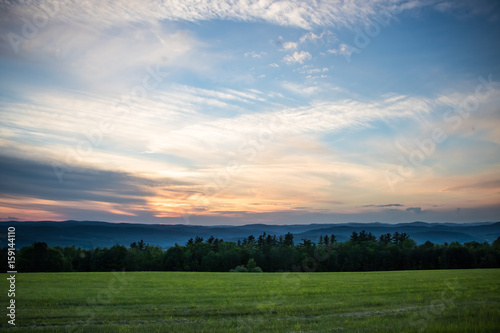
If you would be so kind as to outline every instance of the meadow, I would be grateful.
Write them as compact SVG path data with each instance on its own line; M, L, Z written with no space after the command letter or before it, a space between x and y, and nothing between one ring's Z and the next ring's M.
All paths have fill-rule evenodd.
M500 332L500 269L472 269L463 270L309 273L225 273L157 272L65 273L19 273L16 277L16 326L11 328L4 313L0 327L1 331L24 332L338 332ZM8 303L6 274L2 274L1 299L5 313Z

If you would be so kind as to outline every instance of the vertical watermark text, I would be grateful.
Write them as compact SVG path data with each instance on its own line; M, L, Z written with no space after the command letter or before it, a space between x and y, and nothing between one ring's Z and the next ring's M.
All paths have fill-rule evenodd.
M10 275L6 278L9 282L9 288L7 294L9 298L9 303L7 309L8 324L15 326L16 312L15 300L16 292L16 265L15 232L15 227L8 227L8 244L7 263L8 271L6 272Z

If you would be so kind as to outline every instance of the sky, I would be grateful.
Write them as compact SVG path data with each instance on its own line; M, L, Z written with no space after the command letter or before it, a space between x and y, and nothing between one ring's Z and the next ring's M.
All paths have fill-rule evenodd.
M356 222L492 222L500 220L500 8L496 1L373 0L369 1L309 0L262 0L70 1L41 0L0 2L0 221L81 220L147 223L212 225L261 223L293 224Z

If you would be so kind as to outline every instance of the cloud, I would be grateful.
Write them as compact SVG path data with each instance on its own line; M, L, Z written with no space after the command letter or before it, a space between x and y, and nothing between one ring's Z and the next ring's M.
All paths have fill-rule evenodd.
M353 52L347 44L341 43L337 49L328 49L327 52L331 54L341 55L345 55L350 56L352 53Z
M319 86L315 85L310 85L294 83L295 82L293 82L286 81L281 84L283 88L284 88L295 94L305 96L310 96L319 94L322 90L323 89Z
M324 79L329 77L329 76L325 74L329 71L329 68L323 67L325 68L316 68L311 65L304 65L299 71L299 73L304 74L305 78L309 80L308 82L314 82L315 85L318 85L318 81L314 81L312 80L320 79ZM306 94L307 91L297 91L298 94L302 95ZM318 89L314 89L314 91L323 91L323 87ZM338 87L333 89L333 91L338 91ZM283 85L285 88L286 86L286 83ZM290 86L287 87L287 88L290 88ZM299 86L301 85L296 85Z
M252 51L253 52L248 52L244 54L245 57L260 58L266 55L268 53L264 52L259 52L259 53Z
M239 21L265 21L273 24L285 26L292 26L308 29L318 26L350 25L363 22L367 17L378 9L392 3L388 1L381 1L365 2L358 4L347 3L337 0L324 0L312 2L299 0L262 1L252 2L244 0L230 1L190 0L150 1L128 0L116 1L106 0L96 3L92 1L86 2L71 2L61 3L56 0L38 1L38 6L34 6L30 3L10 3L6 9L10 15L28 17L43 13L44 8L56 14L51 18L84 25L90 22L97 26L105 27L149 21L159 22L163 20L178 21L230 20Z
M479 189L477 190L490 189L499 189L500 187L500 180L498 179L494 179L486 181L461 185L459 186L449 187L443 190L444 191L455 191L470 190L474 190Z
M174 191L163 189L160 197L157 188L139 186L138 192L142 198L158 197L143 204L167 209L161 197L170 198L176 206L184 203L179 197L203 191L203 185L213 183L212 176L225 171L228 161L234 160L249 167L248 177L241 173L231 180L231 184L238 184L235 178L241 179L241 189L249 188L249 184L260 184L255 190L267 187L258 180L267 179L272 183L283 173L283 185L303 180L312 169L319 169L318 176L311 175L310 182L316 193L331 172L332 165L338 165L338 170L350 170L347 179L368 180L377 177L373 168L353 163L342 164L328 158L333 153L320 141L323 133L334 133L348 129L363 129L375 121L413 116L415 112L426 112L429 105L420 100L406 97L382 99L364 103L350 100L319 101L319 96L314 94L324 89L331 91L333 87L305 86L294 86L294 90L303 92L310 88L317 102L301 107L285 107L258 90L206 89L171 84L164 92L155 92L132 107L129 115L115 120L116 128L112 133L105 133L101 145L94 145L92 152L70 166L76 170L66 175L75 182L82 182L89 187L62 189L60 193L69 193L66 197L75 200L88 200L92 198L91 186L96 186L96 200L107 200L118 205L128 203L137 204L136 198L128 195L116 197L114 193L125 189L116 185L128 186L133 193L136 182L122 180L123 173L106 173L123 165L132 170L128 174L137 174L138 180L164 178L181 181L187 185L177 184ZM7 187L12 194L23 195L30 192L51 200L59 200L56 187L57 181L50 164L53 159L64 165L68 151L76 151L82 141L89 142L84 133L97 127L103 114L113 117L116 112L113 108L115 101L99 97L64 94L49 94L33 91L31 97L35 104L3 103L4 114L2 120L8 123L1 142L3 151L21 151L33 158L49 160L45 167L45 172L31 189L24 183L17 190L11 181ZM229 113L215 116L206 111L212 110L243 110L238 114ZM294 170L297 164L311 153L311 160L300 170ZM309 186L296 188L297 198L304 197ZM276 197L286 197L290 195L276 188ZM95 180L89 172L94 169L101 170ZM279 155L284 166L273 165ZM259 169L258 164L269 165L269 170ZM98 190L105 183L109 190ZM35 126L31 119L39 119ZM45 190L44 179L49 182ZM232 188L230 193L240 190ZM251 112L253 107L259 112ZM273 177L263 177L263 173ZM261 193L264 198L269 194Z
M131 77L136 77L139 70L146 74L148 66L163 68L161 72L166 72L168 68L175 70L182 68L192 71L199 69L198 61L192 61L191 56L196 52L203 48L203 43L195 39L190 32L182 30L169 30L158 25L147 23L137 26L125 26L118 29L106 28L99 30L92 26L71 25L60 23L52 23L39 30L35 37L26 40L20 47L19 57L25 61L43 63L45 67L53 72L64 74L71 78L76 78L85 83L90 87L98 91L108 90L112 87L116 90L122 91L131 84ZM4 50L3 53L12 54L13 50ZM210 61L207 56L205 62Z
M329 71L329 69L325 67L323 68L316 68L309 66L305 66L301 69L300 73L305 74L313 75L314 74L324 73ZM314 76L317 77L319 76Z
M0 180L0 212L6 214L16 213L22 220L48 218L57 220L71 218L75 212L92 215L97 212L118 216L140 216L146 212L154 212L158 205L165 205L177 209L180 198L184 198L193 184L186 181L159 175L142 176L138 173L129 173L117 170L107 170L97 167L82 169L74 168L65 172L61 183L56 175L56 171L50 161L26 159L3 155L1 159L0 170L3 176ZM158 193L162 193L161 198L154 199Z
M266 95L256 90L240 90L225 88L212 90L176 84L171 84L163 91L152 91L148 96L131 102L128 113L124 113L118 99L82 94L53 92L32 88L29 101L17 102L0 101L0 106L3 110L1 123L3 127L0 143L1 148L14 147L18 151L23 151L31 155L35 153L64 162L68 155L68 150L78 150L78 146L91 144L90 153L77 154L79 164L91 164L102 159L124 164L130 165L130 151L134 156L138 152L155 152L158 145L164 145L169 132L194 124L215 119L208 113L212 110L233 112L243 110L250 111L254 108L267 104ZM176 170L174 163L148 161L154 169L162 165ZM113 130L103 133L98 127L103 123L113 124ZM35 125L32 119L38 119ZM127 163L122 158L128 159Z
M419 214L423 214L424 212L421 207L410 207L405 210L408 212L409 212L419 215Z
M283 50L288 51L292 51L298 49L299 45L304 43L308 41L313 41L318 39L322 39L326 33L329 37L328 43L332 41L332 39L336 39L331 32L327 31L329 32L324 32L319 35L315 34L316 33L310 32L305 34L300 38L298 42L287 42L283 43ZM284 60L288 63L292 63L296 62L301 63L312 58L311 54L307 51L303 51L299 52L295 51L293 54L285 56Z
M323 33L320 35L319 36L312 32L309 32L302 36L299 41L301 42L299 43L303 43L310 40L313 41L317 39L321 39L323 37L324 33Z
M76 170L66 173L64 182L60 183L50 163L24 159L8 156L2 156L2 162L0 166L0 170L3 176L0 181L0 188L2 188L2 196L26 196L57 201L68 201L89 200L123 204L128 203L144 203L143 195L152 194L145 185L152 184L151 180L138 178L124 173L94 169L92 172Z
M148 1L132 0L75 1L62 3L57 0L39 0L35 5L31 2L11 2L4 6L4 13L2 19L31 18L49 13L49 22L64 22L76 25L89 25L97 28L138 24L146 22L159 23L163 21L184 21L193 22L213 20L225 20L255 22L263 21L282 26L292 26L309 30L316 27L339 26L352 27L367 23L379 10L388 10L394 12L399 12L429 7L440 11L455 12L488 13L492 5L482 0L480 5L466 1L450 2L446 5L438 4L432 1L395 2L391 0L384 0L362 1L357 2L337 0L321 0L317 1L295 0L265 0L259 1L235 0L222 0L218 1L204 0L171 0L167 1L155 0ZM304 38L314 39L313 35Z
M206 154L213 154L214 148L221 153L227 149L230 142L247 141L260 136L263 131L272 131L274 135L293 135L309 133L320 133L335 132L349 128L362 128L368 126L373 121L393 118L412 117L417 112L428 112L430 108L426 101L402 96L397 100L387 99L369 103L365 103L348 100L341 100L333 102L318 102L312 105L275 111L243 114L233 118L221 118L213 120L201 121L177 129L162 137L163 149L167 151L175 146L178 154L189 156L193 151L192 149L211 160ZM314 86L308 87L287 82L286 88L296 93L301 92L311 94L317 93L321 88Z
M228 219L224 217L215 216L192 216L192 222L198 224L234 224L236 220L241 223L259 223L282 224L299 224L304 222L311 223L344 223L352 222L367 223L378 221L389 223L398 223L415 222L415 215L399 210L374 212L372 211L364 213L340 212L314 212L298 210L285 210L259 213L251 212L246 213L245 216L240 219L232 217ZM500 209L498 205L492 206L479 207L468 210L462 210L461 214L456 215L455 208L441 211L426 211L425 213L427 222L443 221L459 223L466 222L484 222L486 221L497 222L500 213Z
M401 207L405 205L399 204L392 204L376 205L371 204L369 205L365 205L361 207L375 207L379 208L390 207Z
M469 1L465 0L459 0L451 2L448 1L438 2L431 6L438 11L443 12L450 13L455 16L463 19L468 18L475 15L491 15L491 19L495 19L496 8L498 4L494 2L486 0L478 0L472 5Z
M284 45L283 46L284 50L293 50L297 49L298 45L298 43L294 42L286 42L282 44Z
M307 51L303 51L297 52L297 51L292 54L293 55L288 55L283 58L283 60L289 64L296 63L301 63L301 65L304 61L312 59L312 55L308 52Z

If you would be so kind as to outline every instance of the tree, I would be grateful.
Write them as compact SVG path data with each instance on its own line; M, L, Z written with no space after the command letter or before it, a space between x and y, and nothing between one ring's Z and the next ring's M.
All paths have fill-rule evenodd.
M181 271L184 269L184 265L185 265L184 261L185 253L184 255L185 247L175 244L175 246L169 248L166 252L164 256L164 266L165 270L170 271Z
M500 236L493 242L492 246L494 250L499 251L500 251Z
M383 234L377 240L372 234L363 230L359 234L353 231L349 241L337 243L334 235L322 235L322 244L317 244L307 239L302 239L301 243L294 246L293 235L289 233L279 236L262 233L257 240L252 235L237 242L226 242L212 236L204 243L202 237L191 238L184 247L177 244L165 251L160 247L146 244L143 240L130 244L130 249L119 244L109 248L87 250L73 247L49 247L45 242L36 242L19 250L17 258L17 266L20 271L92 271L133 270L218 271L258 272L265 271L299 271L303 270L338 271L413 269L472 268L487 268L500 267L500 236L491 245L487 242L480 243L475 241L462 244L456 242L440 245L427 242L419 246L405 233ZM6 264L8 248L2 248L0 254Z
M379 243L383 245L387 245L387 244L391 243L392 239L392 237L390 233L386 233L379 236Z
M211 272L223 271L221 268L221 254L213 251L210 251L207 255L203 257L202 261L202 265L203 271L213 271Z
M284 240L284 245L287 246L294 246L293 238L294 238L293 234L292 234L289 232L285 235Z
M295 247L280 245L282 246L274 247L272 248L269 255L269 270L274 271L290 271L295 263L297 263L299 257L299 253Z
M238 250L234 248L228 248L221 252L221 270L223 271L227 271L231 268L235 267L235 266L243 264L244 262L241 258L240 254Z
M71 269L70 261L67 261L60 249L53 248L49 247L45 242L35 242L30 246L24 247L20 250L18 259L20 271L31 272L59 272L69 270Z
M8 247L4 247L0 249L0 259L1 261L0 266L2 270L2 272L5 272L11 270L8 266L8 254L9 250Z
M330 244L333 245L336 241L336 236L333 234L331 234L330 239Z
M130 248L133 249L137 249L139 251L143 252L145 251L147 246L145 242L141 239L138 243L134 242L130 244Z
M405 233L403 233L395 232L392 238L393 243L397 245L402 244L405 240L409 238L409 235Z
M154 271L158 271L162 269L162 263L163 251L160 246L154 246L148 244L142 253L142 261L140 264L140 270Z
M344 243L342 247L342 252L343 257L342 264L342 271L361 271L362 267L363 256L361 248L355 241L351 241L351 243Z
M145 242L141 239L138 244L138 248L140 252L141 250L143 253L146 249L146 247L150 244L146 245Z
M248 261L248 262L246 266L249 271L250 271L254 270L257 266L255 260L252 258L251 257Z
M244 265L240 265L235 268L230 270L230 272L248 272L248 270Z
M358 238L359 242L363 242L374 241L376 240L375 236L369 232L368 233L364 230L362 230L360 234L359 232Z
M259 248L260 249L262 250L265 244L265 239L266 235L265 231L262 235L258 236L257 244Z
M101 249L97 248L95 254L91 269L94 271L120 271L126 268L127 261L128 251L126 247L122 245L114 245L114 247Z
M304 243L300 244L299 243L299 247L310 248L313 246L313 242L311 240L305 239L303 237L302 242Z
M213 251L218 252L219 250L219 244L223 242L223 240L221 239L215 238L212 245Z

